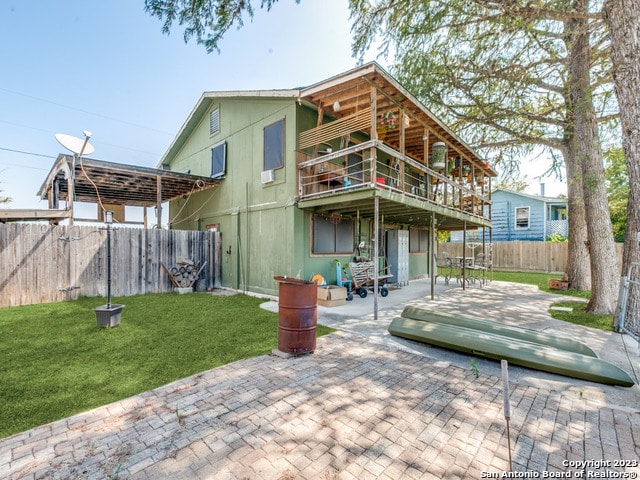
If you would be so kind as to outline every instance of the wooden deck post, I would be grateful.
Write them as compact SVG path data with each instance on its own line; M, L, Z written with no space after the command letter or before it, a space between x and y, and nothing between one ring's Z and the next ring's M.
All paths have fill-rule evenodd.
M399 144L400 153L404 156L406 155L405 146L405 111L401 108L399 112L400 134L400 146ZM399 186L404 195L405 192L405 162L401 161L399 164L399 169L398 174Z
M370 94L371 108L371 138L377 140L378 140L377 129L377 91L375 86L372 85ZM371 182L373 186L376 186L377 178L377 161L376 148L374 145L370 150L371 174Z
M75 160L76 158L74 154L70 170L68 184L67 203L67 207L71 213L69 221L69 225L72 226L74 223L74 208L75 186Z
M437 264L436 258L437 252L437 238L436 225L435 212L431 211L431 241L430 268L430 274L431 300L434 300L435 296L434 292L435 288L435 283Z
M373 241L374 253L373 257L374 265L374 283L373 288L374 292L374 320L378 320L378 281L379 259L378 254L379 246L379 198L376 194L374 197L374 243Z
M162 180L160 176L157 176L156 187L157 191L156 192L157 198L156 196L157 219L157 230L161 230L162 206Z

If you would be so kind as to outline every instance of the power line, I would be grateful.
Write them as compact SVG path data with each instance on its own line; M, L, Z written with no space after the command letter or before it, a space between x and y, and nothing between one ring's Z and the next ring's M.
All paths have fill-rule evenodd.
M120 148L121 149L153 156L159 158L161 155L157 153L147 151L110 143L98 141L94 141L95 144L106 145L112 147ZM16 126L22 128L26 128L34 130L43 132L49 134L54 134L50 130L40 129L42 128L33 127L3 120L0 120L0 123L4 123L9 125Z
M28 152L19 150L12 149L0 147L0 150L28 155L41 157L48 158L53 158L54 160L58 156L54 156L36 153L32 152Z
M42 171L49 171L49 169L40 167L36 167L11 163L3 163L2 166L8 166L13 167L30 169Z
M126 121L107 116L93 112L62 104L23 93L14 91L0 87L0 91L3 91L12 94L21 96L46 103L60 107L91 115L112 121L160 133L168 135L174 135L172 133L152 128L148 126L136 124L131 122Z

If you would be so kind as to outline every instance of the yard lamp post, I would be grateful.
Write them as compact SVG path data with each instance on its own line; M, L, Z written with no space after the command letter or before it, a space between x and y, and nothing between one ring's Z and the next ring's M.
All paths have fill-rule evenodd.
M103 218L107 235L107 304L94 309L97 321L99 327L113 327L120 324L120 320L121 312L125 305L111 305L111 233L113 221L113 211L107 210L103 210Z
M104 222L106 226L107 236L107 308L110 309L111 307L111 227L113 220L113 211L105 210L104 213Z

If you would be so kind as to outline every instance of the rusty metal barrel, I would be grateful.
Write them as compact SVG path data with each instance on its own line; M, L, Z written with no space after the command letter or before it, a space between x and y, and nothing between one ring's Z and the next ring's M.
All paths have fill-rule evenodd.
M273 278L279 283L279 314L278 337L278 350L285 353L296 354L312 353L315 349L316 345L317 301L317 285L311 282L285 277L277 276Z

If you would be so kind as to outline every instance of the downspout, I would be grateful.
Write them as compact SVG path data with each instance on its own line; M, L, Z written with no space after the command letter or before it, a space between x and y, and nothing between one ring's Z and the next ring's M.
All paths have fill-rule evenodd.
M249 248L250 244L249 215L249 184L247 181L246 184L246 243L245 247L246 251L244 266L245 270L244 277L244 293L246 294L247 290L248 276L250 260L250 255Z
M241 228L240 213L238 210L236 217L236 226L237 240L237 244L236 251L237 249L236 258L236 290L240 289L241 262L240 259L241 251L240 234Z

